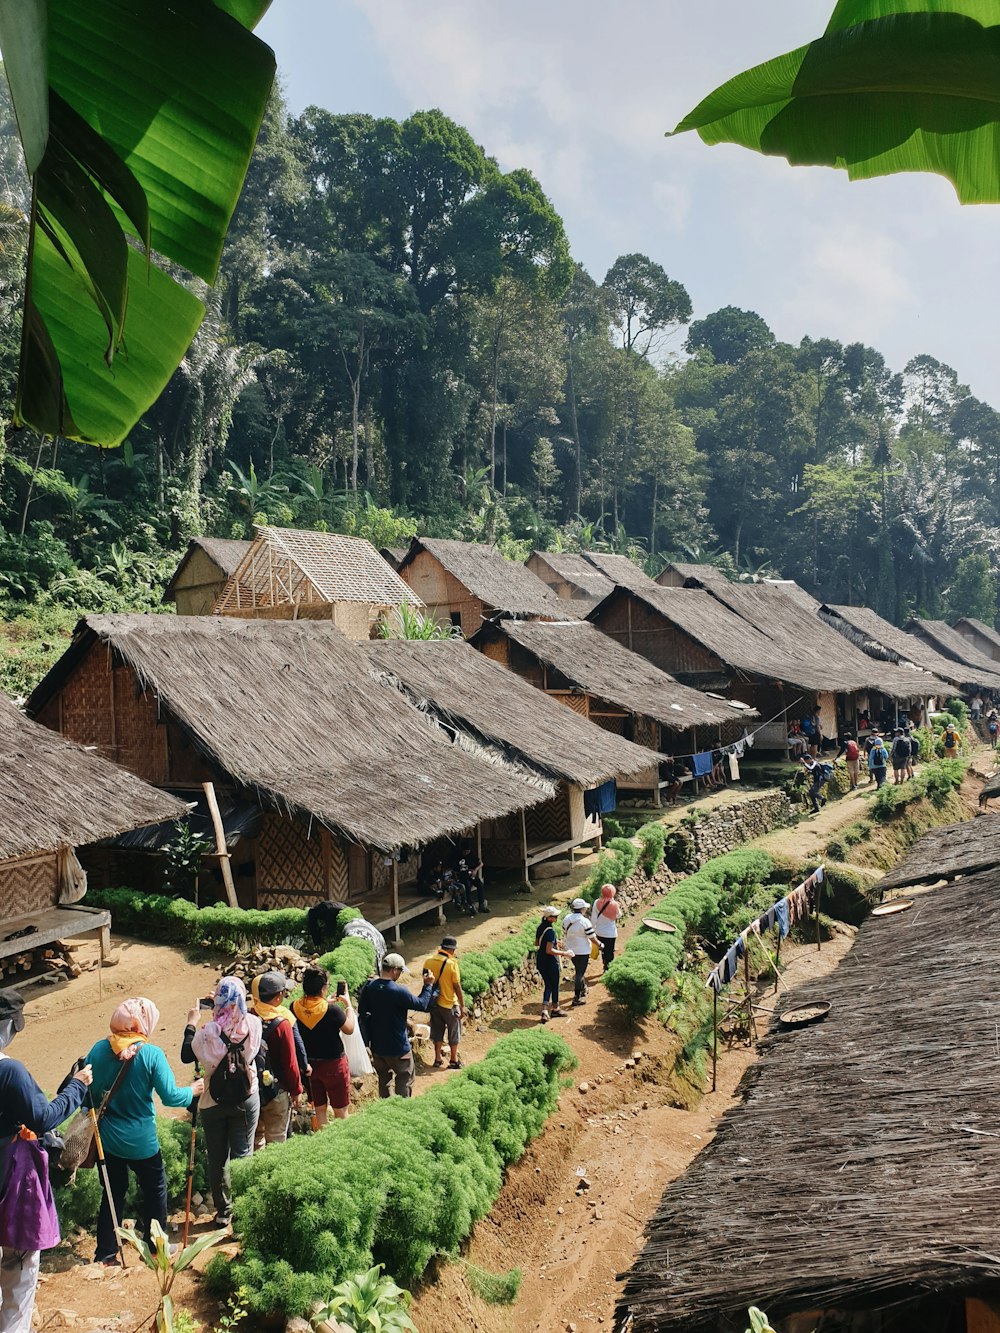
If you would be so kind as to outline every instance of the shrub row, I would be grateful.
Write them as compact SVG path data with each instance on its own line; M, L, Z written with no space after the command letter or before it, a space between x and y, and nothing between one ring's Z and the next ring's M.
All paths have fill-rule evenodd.
M765 883L773 867L771 858L761 851L737 851L711 860L675 887L645 915L675 925L676 933L669 934L642 927L607 970L605 980L608 990L634 1019L650 1013L660 1004L664 984L676 970L684 954L686 935L695 933L717 940L722 932L725 910L724 896L738 888L744 900Z
M926 764L917 770L914 777L901 785L887 784L878 792L872 805L872 813L874 818L884 822L890 820L896 812L913 802L926 797L939 807L944 805L949 795L960 787L967 769L967 762L961 758L949 760L941 759Z
M487 1213L500 1191L505 1168L520 1158L553 1109L566 1072L576 1064L568 1045L554 1033L539 1030L512 1034L499 1040L482 1061L416 1098L378 1101L345 1121L335 1121L316 1135L293 1139L233 1165L235 1228L243 1250L235 1261L219 1256L208 1270L210 1284L219 1292L242 1287L253 1312L306 1315L314 1301L326 1297L336 1282L380 1262L403 1284L417 1280L437 1253L454 1255L477 1221Z

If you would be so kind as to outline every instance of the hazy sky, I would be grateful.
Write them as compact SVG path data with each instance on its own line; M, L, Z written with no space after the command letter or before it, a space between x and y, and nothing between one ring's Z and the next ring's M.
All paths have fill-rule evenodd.
M949 182L928 174L849 184L844 173L822 168L799 168L731 146L707 147L693 134L670 140L662 137L706 94L732 74L820 35L834 4L830 0L499 0L276 0L258 31L274 48L292 111L314 103L333 111L362 111L402 118L414 110L437 106L467 128L504 169L525 165L534 171L565 221L573 253L599 281L619 253L646 252L689 289L697 318L727 304L758 310L782 340L824 336L876 346L896 370L921 351L951 364L974 393L1000 406L1000 370L995 339L1000 251L1000 207L960 207Z

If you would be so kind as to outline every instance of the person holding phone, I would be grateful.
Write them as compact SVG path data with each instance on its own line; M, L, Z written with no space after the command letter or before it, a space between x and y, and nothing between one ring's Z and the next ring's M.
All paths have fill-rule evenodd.
M305 968L302 979L303 996L292 1003L291 1009L299 1026L311 1069L310 1075L317 1128L327 1123L329 1105L336 1119L348 1118L350 1099L350 1078L349 1065L341 1036L354 1033L356 1021L346 983L342 981L337 983L336 1002L330 1003L327 996L329 978L325 970L317 967Z

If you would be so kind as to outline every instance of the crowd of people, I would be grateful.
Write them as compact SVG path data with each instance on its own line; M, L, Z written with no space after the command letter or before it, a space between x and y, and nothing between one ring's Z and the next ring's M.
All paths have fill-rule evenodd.
M541 1022L567 1015L559 1003L559 992L563 974L562 959L572 964L573 1006L585 1004L587 996L586 976L590 963L600 957L605 972L614 958L620 912L614 885L605 884L591 906L582 898L574 898L569 912L563 917L561 943L555 926L561 912L554 906L543 907L535 938L536 966L543 983Z

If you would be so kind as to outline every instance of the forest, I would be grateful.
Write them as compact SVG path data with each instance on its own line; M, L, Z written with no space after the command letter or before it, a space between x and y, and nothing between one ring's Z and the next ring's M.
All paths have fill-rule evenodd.
M194 283L209 313L167 389L121 447L110 451L12 426L29 192L9 103L0 112L0 397L5 426L0 454L0 612L11 648L0 685L17 692L37 674L81 610L159 609L162 588L191 535L248 536L255 521L343 531L397 546L415 532L497 543L514 559L534 548L625 551L655 572L670 558L717 563L736 579L771 573L795 579L823 600L869 605L897 623L909 615L997 617L1000 500L1000 411L973 396L956 370L925 353L894 369L875 348L814 335L795 346L778 341L760 314L731 306L696 317L686 288L665 255L622 254L603 275L585 272L543 187L526 169L504 172L464 129L435 109L399 121L309 108L297 118L274 91L213 289Z

